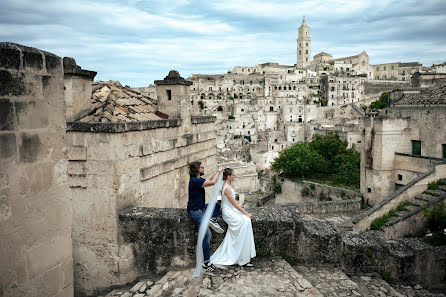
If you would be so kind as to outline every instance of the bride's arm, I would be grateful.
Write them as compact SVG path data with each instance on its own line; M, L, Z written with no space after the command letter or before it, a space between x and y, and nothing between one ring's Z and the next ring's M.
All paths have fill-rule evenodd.
M241 212L247 216L251 219L252 217L252 215L242 208L236 201L232 194L230 187L226 187L224 191L224 192L226 196L234 207Z

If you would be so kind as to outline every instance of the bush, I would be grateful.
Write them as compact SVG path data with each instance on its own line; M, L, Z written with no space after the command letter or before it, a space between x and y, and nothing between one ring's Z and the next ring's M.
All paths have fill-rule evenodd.
M234 119L236 118L232 115L228 115L228 119Z
M261 170L260 170L257 172L258 176L259 181L263 176L264 172L264 171L262 168Z
M381 109L385 108L389 106L389 95L387 92L383 92L381 95L380 99L379 99L375 101L370 104L369 109Z
M199 100L198 103L200 109L203 110L205 107L205 103L201 100Z
M303 187L305 188L302 188L301 193L302 196L308 196L309 194L309 189L307 187Z
M438 203L431 209L427 208L423 211L423 215L427 216L428 217L428 221L427 228L433 232L439 231L443 231L446 227L446 207L444 203Z
M272 182L273 192L276 193L281 193L281 185L277 180L276 176L273 176L272 178Z
M236 139L242 138L242 135L234 135L233 138Z
M432 236L427 236L424 238L424 242L430 245L435 247L440 246L446 245L446 234L443 232L445 231L437 231L432 234Z
M394 210L390 210L387 214L373 220L370 226L370 230L380 230L389 220L391 218L395 216L395 212Z

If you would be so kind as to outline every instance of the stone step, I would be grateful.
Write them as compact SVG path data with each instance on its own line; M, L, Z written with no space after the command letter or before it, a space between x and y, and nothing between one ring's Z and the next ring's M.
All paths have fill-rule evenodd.
M415 201L416 200L427 202L435 198L435 196L429 195L425 193L423 193L415 197ZM424 202L423 204L425 204Z
M419 208L420 205L409 205L405 207L406 211L410 212L414 210Z
M438 188L443 191L446 192L446 185L439 185Z
M405 210L401 210L403 211L396 211L395 213L396 217L395 218L403 216L407 214L409 212Z
M429 195L436 197L440 196L441 195L445 193L441 190L428 190L423 193Z

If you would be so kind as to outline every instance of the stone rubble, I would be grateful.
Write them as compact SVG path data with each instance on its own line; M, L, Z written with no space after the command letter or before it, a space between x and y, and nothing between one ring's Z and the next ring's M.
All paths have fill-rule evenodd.
M355 296L390 297L410 296L415 297L438 297L446 295L431 293L418 285L414 287L398 285L390 285L379 277L362 275L349 277L338 268L326 267L315 267L297 266L293 267L280 257L269 257L265 258L257 258L253 260L254 267L248 267L230 266L222 267L218 273L205 272L200 278L191 278L193 268L175 269L170 271L157 281L147 280L142 280L129 289L121 288L109 292L105 297L134 297L157 296L213 296L218 297L255 296Z

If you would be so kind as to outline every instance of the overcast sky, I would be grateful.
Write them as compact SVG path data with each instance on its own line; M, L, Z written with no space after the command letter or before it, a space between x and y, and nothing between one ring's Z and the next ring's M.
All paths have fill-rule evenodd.
M297 30L304 14L311 31L312 45L312 56L322 51L332 54L335 58L357 54L364 50L368 53L372 64L401 61L406 62L420 61L425 66L446 61L446 0L407 1L369 0L312 0L308 1L204 0L168 0L0 0L0 41L8 41L39 48L59 55L73 57L82 68L97 71L96 80L118 80L133 87L150 85L156 79L163 79L171 69L177 69L184 78L194 73L225 73L235 65L254 65L258 63L273 62L292 65L296 63L296 46Z

